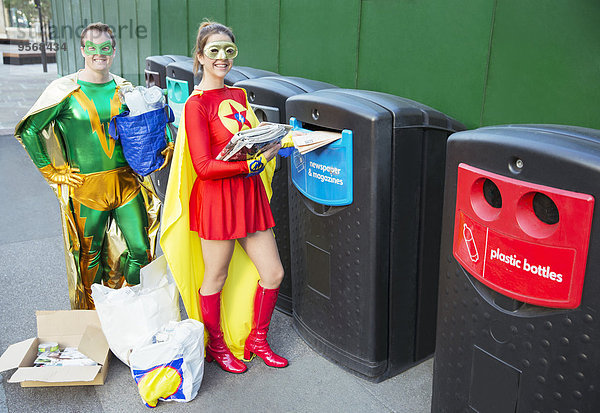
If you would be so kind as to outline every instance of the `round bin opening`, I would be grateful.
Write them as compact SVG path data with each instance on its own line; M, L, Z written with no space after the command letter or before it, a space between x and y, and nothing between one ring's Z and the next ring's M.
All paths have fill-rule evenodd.
M558 209L555 203L547 195L538 192L534 196L532 201L533 207L534 212L537 218L543 222L549 225L553 225L559 223L559 214Z
M487 178L479 178L474 183L471 189L471 205L475 213L481 218L488 221L494 220L500 214L502 205L502 197L499 189L493 181Z
M489 179L485 179L483 183L483 192L484 198L488 203L488 204L494 208L502 208L502 197L498 188L494 182Z
M183 92L181 84L177 83L175 83L173 89L174 100L179 103L183 101Z
M268 122L267 116L265 112L263 110L259 109L255 109L255 114L259 122Z
M521 197L518 202L516 216L517 221L521 229L527 234L535 238L546 238L553 234L558 229L559 215L558 208L552 199L546 195L538 192L529 192Z

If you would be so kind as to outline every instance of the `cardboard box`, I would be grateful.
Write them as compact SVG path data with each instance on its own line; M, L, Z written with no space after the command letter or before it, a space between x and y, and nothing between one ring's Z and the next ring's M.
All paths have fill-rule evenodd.
M22 387L70 386L89 385L100 385L104 384L108 369L109 353L109 346L102 332L100 322L95 310L74 310L70 311L36 311L38 333L36 337L11 345L0 358L0 372L16 368L17 369L7 382L13 383L20 383ZM37 355L38 344L43 342L57 342L61 350L65 347L77 347L80 352L100 364L99 366L62 366L32 367Z

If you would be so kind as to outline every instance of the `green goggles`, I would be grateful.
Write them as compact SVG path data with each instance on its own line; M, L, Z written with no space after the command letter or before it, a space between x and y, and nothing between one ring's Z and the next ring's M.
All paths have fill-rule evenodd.
M100 44L97 44L87 40L84 47L84 53L87 55L104 55L109 56L113 54L114 50L111 41L107 41Z
M237 46L233 42L219 41L217 42L212 42L207 44L203 50L203 55L208 58L213 60L222 59L233 59L237 56L238 52Z

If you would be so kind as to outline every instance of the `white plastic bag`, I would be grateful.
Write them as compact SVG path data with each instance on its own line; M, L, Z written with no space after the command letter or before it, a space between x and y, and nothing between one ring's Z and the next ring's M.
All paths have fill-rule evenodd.
M197 394L203 378L204 368L204 327L202 323L193 319L188 319L180 322L170 322L147 339L132 351L129 358L132 375L137 383L140 395L148 407L155 407L158 400L185 402L191 401Z
M130 116L136 116L146 112L164 107L166 102L161 88L154 86L148 88L141 86L131 87L133 86L126 86L119 89L119 96L121 103L125 103L128 107Z
M92 284L92 295L104 334L111 350L120 360L129 366L129 354L133 348L164 325L170 321L180 321L180 315L177 289L174 281L167 276L167 266L165 257L161 256L146 266L142 268L140 274L141 284L136 286L113 289L97 284Z

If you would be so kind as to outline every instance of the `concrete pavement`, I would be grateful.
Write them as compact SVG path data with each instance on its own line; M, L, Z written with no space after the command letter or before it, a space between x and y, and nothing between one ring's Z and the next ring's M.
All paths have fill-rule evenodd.
M0 165L0 301L0 353L13 343L36 335L35 310L69 309L63 250L57 201L21 146L11 135L14 126L49 82L57 77L55 64L49 65L50 73L44 74L40 65L14 66L0 65ZM290 359L290 367L279 370L266 367L262 361L256 360L248 364L249 371L241 376L224 373L215 363L206 364L203 384L196 399L186 404L159 402L159 411L194 411L219 412L223 411L322 412L404 412L409 413L430 412L432 360L428 360L398 376L378 384L368 382L355 376L323 358L308 347L292 328L291 318L276 311L269 334L271 346ZM38 388L22 388L18 385L6 383L13 371L3 373L0 385L0 412L143 412L148 410L142 403L128 367L113 356L106 384L101 386Z

